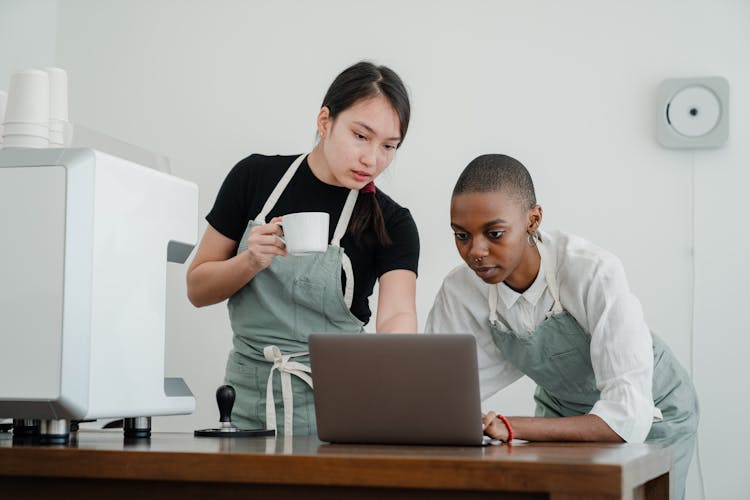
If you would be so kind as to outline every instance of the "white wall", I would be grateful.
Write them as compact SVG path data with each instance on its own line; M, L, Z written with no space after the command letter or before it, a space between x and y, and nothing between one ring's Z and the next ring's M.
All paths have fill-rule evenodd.
M405 144L379 186L413 212L422 236L418 305L421 326L444 274L458 261L448 224L449 194L459 172L476 154L506 152L525 162L534 177L547 228L555 227L580 234L621 256L651 326L664 337L687 368L692 360L702 408L700 447L707 498L742 498L750 487L743 465L744 416L750 411L742 366L750 344L743 308L748 297L750 240L741 223L747 216L745 188L750 180L749 95L750 3L743 0L584 1L378 1L129 1L60 0L56 63L69 71L71 120L170 156L173 174L196 182L201 189L200 211L205 215L227 170L250 152L293 153L311 149L315 114L328 84L339 70L364 57L392 66L406 81L413 97L413 118ZM212 425L217 417L213 395L222 378L231 336L224 304L196 310L185 299L184 265L169 269L167 375L184 377L198 398L198 410L191 416L155 419L155 430L188 430ZM695 153L664 150L654 142L654 91L663 78L722 74L731 85L731 127L729 144L722 149ZM531 383L521 382L494 399L491 406L507 413L531 413ZM15 68L48 63L33 50L24 51L0 46L0 76ZM2 0L0 33L28 18L26 2ZM692 168L694 175L696 309L691 309ZM687 497L702 498L694 461ZM47 22L56 9L47 7L41 19ZM9 64L5 54L25 56Z
M10 76L16 72L31 67L42 67L54 65L56 58L56 47L58 16L58 0L0 0L0 90L8 91Z

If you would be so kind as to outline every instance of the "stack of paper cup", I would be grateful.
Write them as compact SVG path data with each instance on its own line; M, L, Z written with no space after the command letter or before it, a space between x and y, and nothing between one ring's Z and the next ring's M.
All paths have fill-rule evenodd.
M0 148L2 147L3 141L2 134L3 136L3 128L2 123L4 122L4 118L7 99L7 92L0 90Z
M50 108L49 125L49 147L61 147L65 146L65 135L68 124L68 94L67 75L64 69L52 67L44 68L49 78L49 87L50 91L49 104Z
M13 147L45 148L49 146L50 94L49 76L46 72L34 69L28 69L15 74L11 78L3 127L4 148Z

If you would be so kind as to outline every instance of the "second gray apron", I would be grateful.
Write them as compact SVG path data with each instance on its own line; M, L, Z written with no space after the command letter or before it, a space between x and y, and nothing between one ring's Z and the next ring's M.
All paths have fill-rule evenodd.
M498 293L495 287L491 285L489 297L491 331L494 342L508 361L537 383L535 395L537 417L566 417L588 414L600 397L592 365L590 350L591 338L574 318L562 308L555 273L550 265L544 265L546 283L554 301L547 318L530 334L519 335L513 332L496 313ZM689 376L660 338L652 334L654 358L653 389L654 404L662 413L662 420L653 422L645 442L673 446L675 459L671 477L676 499L683 498L686 478L695 442L699 416L697 398ZM540 244L540 253L544 254Z

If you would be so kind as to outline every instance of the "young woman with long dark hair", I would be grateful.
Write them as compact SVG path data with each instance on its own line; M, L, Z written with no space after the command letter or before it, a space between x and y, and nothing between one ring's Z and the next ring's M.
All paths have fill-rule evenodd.
M226 382L236 387L237 397L232 416L235 423L242 428L275 428L286 435L316 433L315 420L307 351L307 335L316 332L360 332L371 316L368 300L377 279L379 283L376 331L409 333L417 331L415 297L419 244L417 229L410 212L375 187L373 181L388 167L407 132L410 116L409 98L402 80L390 68L360 61L338 75L326 93L317 117L318 142L309 154L286 156L251 155L238 163L226 177L207 220L209 224L187 273L188 297L196 307L227 300L233 332L233 347L226 366ZM282 238L281 215L299 212L326 212L330 215L329 244L326 253L298 256L288 255ZM284 420L276 425L276 409L284 413Z

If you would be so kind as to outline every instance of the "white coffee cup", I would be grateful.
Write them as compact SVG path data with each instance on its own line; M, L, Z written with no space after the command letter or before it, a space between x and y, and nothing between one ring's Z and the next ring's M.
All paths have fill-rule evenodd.
M46 72L35 69L28 69L14 74L11 78L8 93L7 107L5 113L4 122L14 123L48 124L50 116L49 99L50 94L49 85L49 77Z
M51 147L61 147L65 145L65 130L68 120L68 90L67 75L64 69L53 67L48 67L43 70L48 74L49 80L50 95L49 102L50 109L49 128L49 142Z
M283 229L284 235L282 239L285 241L287 251L291 255L304 255L325 252L328 246L329 218L329 214L324 212L302 212L289 214L282 216L282 220L279 224Z

